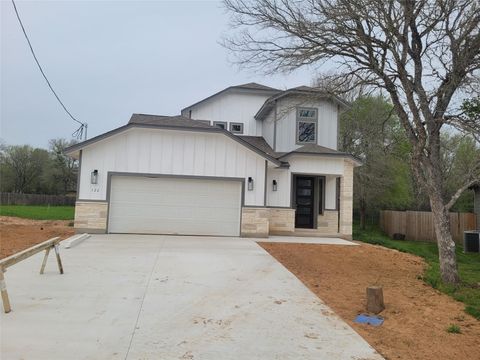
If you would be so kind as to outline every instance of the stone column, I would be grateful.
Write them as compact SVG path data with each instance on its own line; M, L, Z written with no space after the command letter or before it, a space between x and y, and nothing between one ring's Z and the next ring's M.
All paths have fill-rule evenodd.
M348 160L344 160L344 172L341 178L340 189L340 234L346 238L351 239L352 235L353 209L353 171L354 167L353 163Z

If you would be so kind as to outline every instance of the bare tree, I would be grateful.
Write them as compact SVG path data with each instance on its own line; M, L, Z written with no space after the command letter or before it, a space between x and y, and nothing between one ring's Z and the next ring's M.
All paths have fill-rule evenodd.
M412 169L417 180L428 193L439 249L441 277L444 282L454 284L459 282L454 242L450 233L449 210L464 190L477 181L478 177L465 174L462 184L449 200L443 196L444 180L441 163L441 147L440 134L443 127L450 125L478 137L478 128L470 126L454 113L460 109L459 99L463 89L480 69L480 4L477 0L258 0L223 0L232 17L232 24L236 30L236 35L225 40L224 45L234 51L240 64L246 66L261 66L266 72L289 71L305 65L322 65L329 61L343 71L343 78L356 83L375 87L389 94L396 113L406 133L412 148Z

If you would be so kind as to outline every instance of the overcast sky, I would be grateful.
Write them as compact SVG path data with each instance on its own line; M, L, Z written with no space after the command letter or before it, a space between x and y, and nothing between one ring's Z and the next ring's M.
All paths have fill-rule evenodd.
M229 52L218 44L222 34L228 33L228 17L220 2L208 1L104 1L56 1L52 2L40 1L17 1L17 7L41 64L54 87L75 117L89 124L88 136L91 137L125 124L133 112L166 115L178 114L182 108L229 86L253 81L280 88L311 84L312 73L306 70L287 75L267 76L249 71L242 71L228 62ZM6 144L27 144L46 148L49 139L59 137L70 138L77 126L63 111L51 93L34 62L15 16L11 1L1 0L1 118L0 137Z

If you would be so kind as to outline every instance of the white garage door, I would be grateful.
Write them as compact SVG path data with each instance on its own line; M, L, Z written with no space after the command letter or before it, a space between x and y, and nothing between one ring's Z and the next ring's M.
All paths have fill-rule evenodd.
M236 181L209 179L193 179L170 177L160 177L112 176L111 182L108 232L115 233L165 234L239 236L240 227L241 199L242 193L240 181Z

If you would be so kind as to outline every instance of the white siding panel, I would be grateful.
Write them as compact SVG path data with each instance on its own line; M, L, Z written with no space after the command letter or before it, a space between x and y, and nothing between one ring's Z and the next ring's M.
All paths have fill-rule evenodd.
M290 207L291 205L290 192L291 194L291 174L289 170L285 169L281 169L273 167L268 167L267 184L267 206L286 207ZM277 191L272 191L272 185L274 178L277 182Z
M86 200L105 200L107 189L107 172L119 172L157 174L167 174L247 178L251 176L255 182L255 187L253 191L245 191L245 205L260 206L264 204L264 195L265 159L254 152L222 134L218 134L158 129L146 129L134 128L86 147L82 152L82 162L79 197ZM97 185L90 185L90 173L95 169L99 170L99 181Z
M304 155L294 155L288 157L288 161L290 164L290 168L289 170L293 173L313 174L320 175L335 175L342 176L344 169L344 159L340 157L339 158L333 157L324 157Z
M193 107L191 117L194 119L233 122L240 122L244 124L244 135L261 136L261 125L255 120L254 116L258 111L266 100L271 94L250 93L230 91L214 97Z
M263 121L262 124L262 133L265 140L274 150L274 132L275 112L273 109Z

